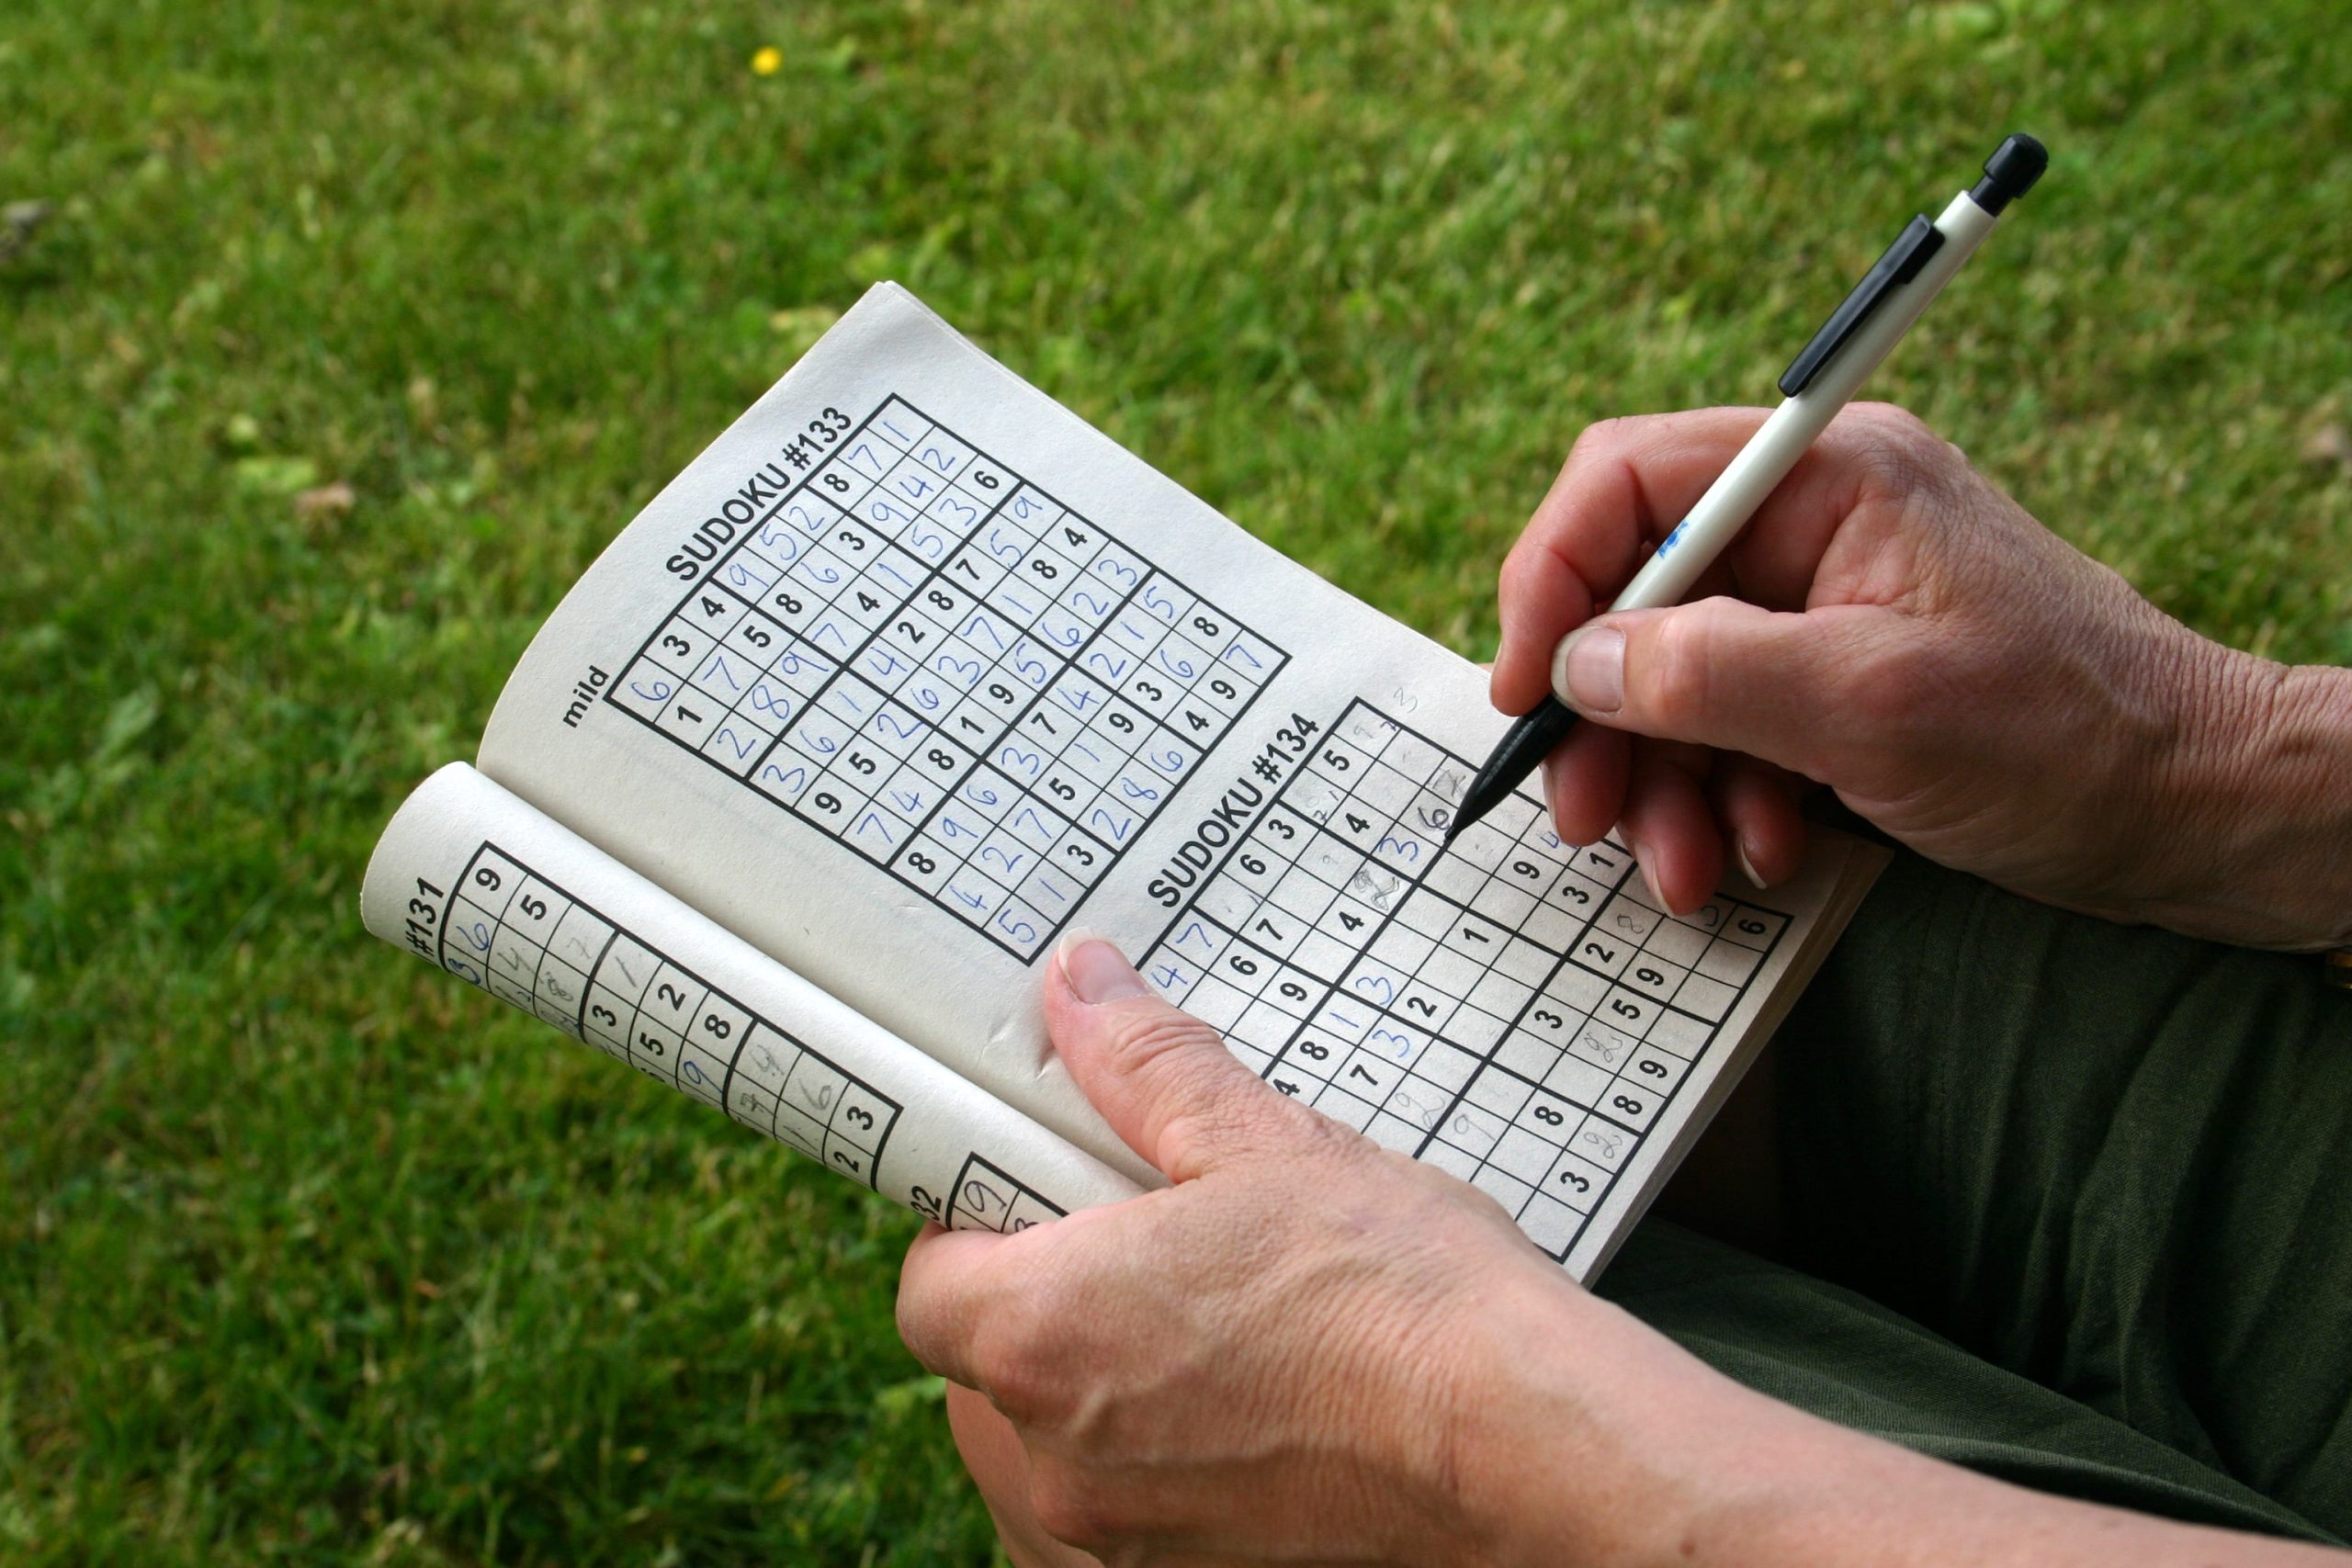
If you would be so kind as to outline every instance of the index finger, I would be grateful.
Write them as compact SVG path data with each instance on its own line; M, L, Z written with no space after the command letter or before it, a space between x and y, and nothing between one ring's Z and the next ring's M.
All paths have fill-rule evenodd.
M1549 692L1549 660L1562 637L1607 606L1650 552L1703 495L1770 414L1760 408L1716 408L1610 420L1586 430L1503 565L1498 588L1502 636L1489 689L1496 706L1505 713L1523 713ZM1856 490L1853 460L1869 436L1862 410L1843 412L1760 506L1751 525L1694 592L1731 591L1776 607L1797 608Z
M1548 693L1549 657L1561 637L1599 611L1634 572L1645 554L1702 494L1767 416L1762 410L1724 408L1611 419L1586 428L1503 564L1497 590L1502 637L1493 669L1490 692L1498 709L1522 714Z

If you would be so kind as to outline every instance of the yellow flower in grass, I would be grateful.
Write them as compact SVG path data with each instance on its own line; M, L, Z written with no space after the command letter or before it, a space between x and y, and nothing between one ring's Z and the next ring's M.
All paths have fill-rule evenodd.
M766 46L758 50L751 59L751 67L754 73L763 77L775 74L781 67L784 59L781 51L774 46Z

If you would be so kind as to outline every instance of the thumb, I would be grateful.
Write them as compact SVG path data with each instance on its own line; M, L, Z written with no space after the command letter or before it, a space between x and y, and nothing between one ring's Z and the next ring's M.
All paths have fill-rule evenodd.
M1192 1179L1216 1165L1276 1142L1295 1142L1300 1118L1313 1115L1267 1086L1229 1053L1215 1030L1154 995L1116 947L1100 938L1073 934L1058 949L1045 978L1045 1010L1049 1037L1082 1091L1130 1148L1177 1183Z
M1599 617L1565 637L1553 655L1550 678L1556 696L1581 716L1615 729L1742 752L1819 778L1824 741L1860 649L1853 617L1871 615L1867 608L1843 607L1800 613L1776 613L1724 596L1672 608L1622 612Z

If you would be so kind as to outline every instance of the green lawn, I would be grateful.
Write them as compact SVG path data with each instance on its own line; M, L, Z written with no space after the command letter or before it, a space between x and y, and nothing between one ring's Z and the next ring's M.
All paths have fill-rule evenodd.
M988 1532L888 1313L907 1218L364 936L355 896L373 835L420 775L471 747L504 673L560 593L623 522L876 277L902 279L1004 360L1267 539L1469 654L1491 649L1494 568L1578 427L1604 414L1767 397L1784 361L1911 210L1935 209L2009 129L2045 138L2053 166L1874 387L1927 415L2043 517L2211 635L2287 658L2352 660L2352 33L2335 1L1845 5L866 5L14 0L0 17L0 200L49 204L0 237L0 1560L44 1562L985 1562Z

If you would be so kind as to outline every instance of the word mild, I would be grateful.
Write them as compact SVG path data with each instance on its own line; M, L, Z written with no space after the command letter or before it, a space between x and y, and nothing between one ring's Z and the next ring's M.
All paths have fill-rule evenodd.
M591 665L584 677L575 682L562 721L566 727L577 728L596 698L602 695L609 684L611 677L598 667Z

